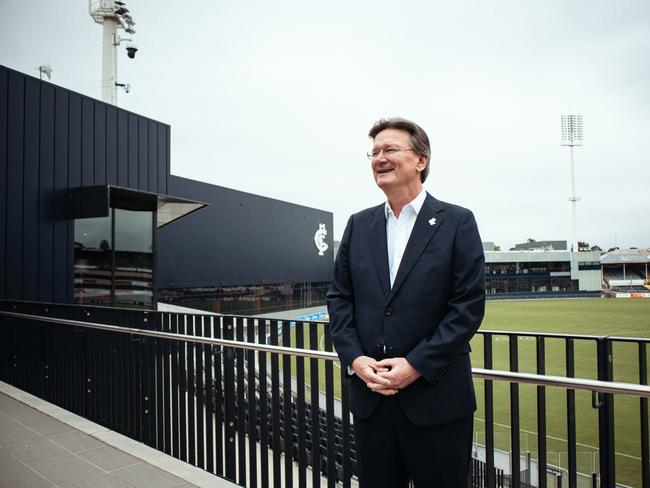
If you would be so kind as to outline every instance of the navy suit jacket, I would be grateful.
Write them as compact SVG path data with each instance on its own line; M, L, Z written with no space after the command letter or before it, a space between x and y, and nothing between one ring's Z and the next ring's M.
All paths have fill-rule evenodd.
M334 276L327 294L331 336L343 368L349 366L355 358L364 355L380 359L386 357L404 357L423 376L396 394L405 413L415 425L428 426L449 422L471 414L476 408L469 355L469 342L481 323L485 304L484 277L484 256L481 241L473 214L462 207L439 201L428 194L418 215L392 288L390 286L384 204L360 212L350 217L341 242L335 264ZM355 374L350 377L350 408L355 417L366 418L371 415L382 396L370 390Z

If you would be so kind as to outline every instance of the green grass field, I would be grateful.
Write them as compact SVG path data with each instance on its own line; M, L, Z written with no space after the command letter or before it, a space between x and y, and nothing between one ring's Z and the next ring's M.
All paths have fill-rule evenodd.
M504 301L491 301L487 303L486 315L480 330L547 332L565 334L608 335L650 338L650 300L580 299ZM617 482L633 486L640 486L640 427L639 398L617 395L615 401L616 470ZM578 471L588 474L598 470L598 415L591 405L591 392L577 391L576 396L576 408ZM548 464L567 467L566 422L566 389L546 388ZM537 435L536 386L520 385L520 440L522 452L530 451L533 458L537 457ZM494 382L495 447L508 451L510 446L510 418L509 383ZM638 384L638 350L636 345L618 344L614 347L614 380ZM575 377L596 378L596 347L593 341L575 341ZM565 376L565 341L558 339L546 339L546 374ZM534 339L520 338L518 342L519 352L519 371L536 373L536 347ZM475 385L479 407L475 417L475 439L483 445L484 441L484 380L476 380ZM493 369L509 370L508 340L504 337L495 337L493 344ZM474 367L483 367L483 338L479 333L472 342L472 359ZM340 396L340 383L335 369L335 395ZM319 367L321 385L325 386L324 369L322 362ZM306 375L309 379L309 361L306 361ZM319 345L324 329L319 327ZM307 347L308 341L298 347Z
M488 301L486 316L481 328L487 330L550 332L565 334L606 335L650 338L650 300L565 299L544 301ZM616 472L618 482L633 486L640 486L640 427L639 398L617 395L615 399ZM598 413L591 405L591 392L577 391L576 396L576 408L578 471L588 474L598 469ZM566 390L557 388L546 388L548 463L567 467ZM536 458L537 439L536 387L523 384L520 388L521 442L522 450L530 450ZM496 446L508 450L510 443L510 430L509 387L507 383L494 382ZM638 384L639 379L638 348L633 344L615 344L614 349L614 380ZM575 341L575 377L597 378L595 341ZM563 340L546 340L546 373L565 376L565 348ZM534 340L519 339L520 371L536 373L536 348ZM475 432L479 443L484 429L484 381L475 381L479 408L476 414ZM494 341L494 369L509 369L508 341ZM474 367L483 367L483 339L478 335L472 342Z

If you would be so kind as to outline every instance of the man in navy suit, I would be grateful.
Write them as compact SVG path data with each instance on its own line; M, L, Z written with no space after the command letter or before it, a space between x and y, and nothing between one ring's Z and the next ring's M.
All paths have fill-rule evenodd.
M483 249L474 216L468 209L436 200L424 191L422 185L429 172L430 148L428 136L416 123L400 118L379 120L369 132L374 144L369 156L376 183L386 195L387 202L352 215L347 224L336 260L333 280L327 294L332 339L342 364L350 376L350 407L354 417L359 466L359 480L363 488L402 488L413 479L417 488L434 487L460 488L468 486L474 412L476 408L469 355L469 342L481 323L485 306Z

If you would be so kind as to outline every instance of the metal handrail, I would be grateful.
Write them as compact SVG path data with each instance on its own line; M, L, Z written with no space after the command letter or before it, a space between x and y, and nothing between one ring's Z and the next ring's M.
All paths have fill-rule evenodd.
M568 389L581 390L585 390L595 392L631 395L650 398L650 386L628 383L577 378L571 378L559 376L543 375L477 368L472 368L473 377L491 380L530 384L541 386L564 387Z
M338 360L337 354L333 352L310 350L280 346L217 338L212 338L176 333L156 331L88 322L12 312L0 311L0 315L18 318L87 328L140 336L159 338L180 341L186 341L218 346L274 353L300 356L310 358L329 360Z
M298 356L315 359L338 361L337 353L321 351L217 338L212 338L176 333L164 332L110 325L89 322L4 311L0 311L0 315L4 316L106 331L148 337L152 337L171 340L192 342L224 347ZM630 395L650 398L650 386L628 383L545 375L478 368L472 368L473 377L489 380L531 384L540 386L563 387L568 389L583 390L594 392Z
M564 339L568 338L573 339L597 340L606 339L610 339L619 342L650 343L650 338L643 338L619 336L605 335L581 334L572 334L568 336L560 333L546 332L534 332L481 329L479 333L486 335L504 335L522 337L547 338L552 339L556 338L560 339Z

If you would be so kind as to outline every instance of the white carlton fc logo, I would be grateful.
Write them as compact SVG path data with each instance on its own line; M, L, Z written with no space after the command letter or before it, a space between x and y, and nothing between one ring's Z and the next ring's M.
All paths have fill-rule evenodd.
M319 229L315 232L314 239L315 245L319 252L319 256L323 256L325 251L328 249L328 244L324 241L327 235L326 224L319 224Z

